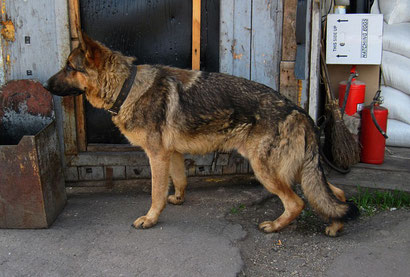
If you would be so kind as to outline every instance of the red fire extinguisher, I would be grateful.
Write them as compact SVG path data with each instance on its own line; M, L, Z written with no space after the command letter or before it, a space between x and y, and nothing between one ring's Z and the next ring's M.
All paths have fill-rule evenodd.
M356 66L352 66L350 73L349 81L343 81L339 83L339 105L342 109L342 114L345 113L351 116L357 112L360 112L363 108L365 100L365 91L366 87L364 83L355 79L358 75L356 71Z
M362 111L361 127L360 140L362 146L361 157L361 161L365 163L374 164L382 164L384 160L385 146L386 140L388 137L386 134L387 124L388 110L385 108L379 105L382 104L382 100L380 96L380 91L378 91L372 102L370 106L366 106Z

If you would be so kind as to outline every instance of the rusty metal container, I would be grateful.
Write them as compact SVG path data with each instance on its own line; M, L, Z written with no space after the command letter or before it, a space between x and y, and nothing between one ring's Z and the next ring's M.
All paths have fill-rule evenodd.
M66 203L66 197L64 179L62 171L59 147L56 132L56 125L54 120L52 122L35 135L24 135L17 145L0 145L0 228L47 228L52 224L58 215L63 209Z

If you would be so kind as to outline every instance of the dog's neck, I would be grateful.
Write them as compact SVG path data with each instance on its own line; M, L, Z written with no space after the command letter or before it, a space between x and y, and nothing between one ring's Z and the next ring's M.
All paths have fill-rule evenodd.
M98 108L102 108L107 110L113 105L119 94L121 90L122 86L130 73L130 69L132 65L134 58L124 56L117 52L113 52L109 51L112 53L106 53L107 56L106 61L102 66L98 73L98 86L94 88L89 88L89 90L86 94L87 99L94 107Z

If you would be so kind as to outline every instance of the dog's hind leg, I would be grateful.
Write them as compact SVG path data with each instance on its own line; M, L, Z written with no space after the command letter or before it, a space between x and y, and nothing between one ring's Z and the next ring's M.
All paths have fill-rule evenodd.
M251 159L251 164L254 171L255 175L259 181L263 184L266 189L272 193L278 195L282 202L284 207L284 212L280 217L273 221L267 221L263 222L259 225L259 229L263 230L265 232L273 232L278 231L286 226L297 217L302 211L304 207L304 201L292 190L291 185L283 181L274 173L270 173L269 171L263 163L259 161L252 161Z
M336 236L338 232L339 232L343 229L344 225L345 224L341 221L336 220L332 220L332 224L327 227L326 226L325 233L329 236ZM337 198L341 201L344 202L346 202L346 198L343 190L340 189L336 187L328 182L329 187Z
M168 202L177 205L181 205L184 201L185 189L187 184L187 180L185 172L184 158L183 154L178 152L174 152L171 157L170 169L170 173L171 177L175 190L175 195L168 195Z
M165 207L167 201L168 189L169 173L170 165L171 153L164 151L159 150L151 152L146 151L147 155L148 155L151 169L152 179L152 202L151 207L146 215L138 218L132 225L136 228L149 228L156 224L158 220L160 214Z

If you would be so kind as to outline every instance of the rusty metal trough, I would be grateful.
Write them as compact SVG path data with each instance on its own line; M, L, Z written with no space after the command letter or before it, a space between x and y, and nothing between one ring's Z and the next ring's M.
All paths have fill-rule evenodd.
M60 154L56 130L55 120L43 129L35 135L26 135L19 141L17 145L0 145L0 228L47 228L52 224L58 215L63 209L66 203L66 197L64 179L62 172Z

